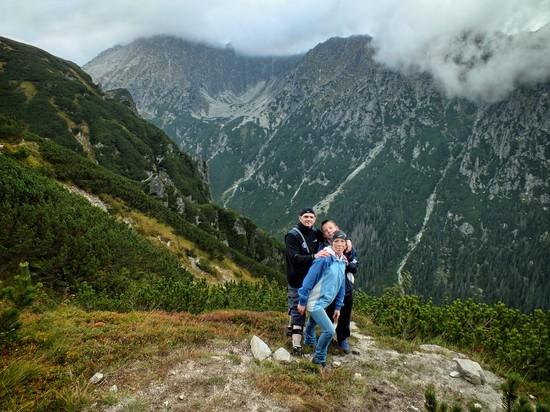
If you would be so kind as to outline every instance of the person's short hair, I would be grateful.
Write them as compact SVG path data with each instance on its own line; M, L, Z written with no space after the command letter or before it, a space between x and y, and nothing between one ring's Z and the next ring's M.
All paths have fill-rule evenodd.
M337 226L335 221L332 219L326 219L321 222L321 228L326 224L330 222L331 222L336 226Z
M333 235L331 240L333 241L336 239L340 239L347 240L347 236L345 232L341 230L336 230Z
M305 207L300 211L299 216L301 216L307 213L311 213L315 215L316 215L315 211L310 207Z

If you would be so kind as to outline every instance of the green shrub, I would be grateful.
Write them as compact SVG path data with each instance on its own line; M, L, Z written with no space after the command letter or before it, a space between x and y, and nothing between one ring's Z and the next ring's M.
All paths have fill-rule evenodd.
M39 283L33 285L27 261L19 265L19 274L14 276L8 287L2 287L2 282L0 282L0 346L15 339L20 325L19 319L20 311L24 308L31 305L42 285Z
M468 300L456 300L451 303L439 306L434 305L431 301L410 295L403 295L396 288L387 290L380 298L373 298L361 293L356 294L355 309L371 318L374 323L385 328L391 335L406 339L430 339L437 338L461 348L480 353L491 353L493 361L510 370L516 371L536 380L550 380L550 312L538 309L528 314L507 307L501 303L489 305Z
M10 143L20 143L23 137L26 128L25 124L18 120L4 115L0 114L0 139L6 140Z
M99 292L85 282L79 285L74 302L86 310L111 310L115 311L150 310L183 311L198 313L221 309L238 309L258 311L286 311L286 290L273 281L264 280L257 283L243 281L218 284L208 284L203 280L192 280L187 278L167 277L162 278L146 277L138 281L131 281L126 290L119 294L110 294L105 290Z

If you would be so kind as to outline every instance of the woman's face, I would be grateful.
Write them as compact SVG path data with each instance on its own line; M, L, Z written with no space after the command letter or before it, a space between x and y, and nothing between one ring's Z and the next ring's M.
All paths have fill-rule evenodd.
M346 240L342 239L334 239L332 243L332 248L337 255L341 255L344 251L346 248Z

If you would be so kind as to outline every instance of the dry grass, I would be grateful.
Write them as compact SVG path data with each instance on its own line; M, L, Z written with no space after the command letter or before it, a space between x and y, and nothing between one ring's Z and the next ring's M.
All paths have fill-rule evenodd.
M31 82L27 81L22 81L20 85L19 86L22 90L24 93L26 97L26 103L28 103L33 99L37 92L35 85Z
M77 410L99 396L105 397L105 402L109 402L108 388L102 388L100 396L95 391L99 388L88 384L89 377L99 371L110 376L109 383L115 382L119 388L131 391L165 375L176 364L191 360L198 362L213 355L221 340L225 346L248 340L251 333L270 339L281 335L286 315L275 313L257 313L241 311L224 311L195 316L185 313L147 312L118 313L110 312L86 312L71 306L62 305L54 310L43 313L26 313L22 318L21 340L1 354L0 389L10 397L1 397L0 410L70 409ZM208 385L222 384L222 380L208 377ZM231 363L239 364L240 360L236 354Z
M39 146L36 142L28 141L23 140L23 141L17 144L8 143L4 141L1 142L4 146L3 152L4 151L9 154L13 154L19 151L24 150L26 153L26 157L22 161L25 165L35 168L41 168L46 169L53 173L53 169L50 164L45 161L42 157L40 153Z
M301 411L331 411L346 410L350 398L363 391L365 385L364 381L353 380L353 371L348 368L329 369L322 374L318 366L311 363L308 359L288 365L281 365L277 363L265 363L255 372L254 381L256 385L264 394L273 396L289 404L292 410Z
M213 261L207 254L200 251L193 242L179 235L176 235L172 227L140 212L126 206L123 201L107 196L102 196L102 200L112 206L120 220L132 227L139 233L153 242L166 248L176 255L182 264L191 273L196 277L205 279L208 283L219 283L220 281L237 280L244 280L258 282L258 278L253 278L249 271L239 266L227 257L220 261Z

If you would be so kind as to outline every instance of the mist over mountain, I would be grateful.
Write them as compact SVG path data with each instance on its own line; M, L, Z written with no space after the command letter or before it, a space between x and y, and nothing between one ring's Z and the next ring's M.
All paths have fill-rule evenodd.
M358 285L373 294L403 278L410 291L439 300L466 296L489 302L500 300L525 310L549 306L550 278L550 212L549 168L550 150L550 84L537 77L487 99L452 98L469 94L468 87L480 95L489 92L470 83L477 68L488 69L497 55L483 52L488 40L471 32L458 39L468 47L474 45L477 53L465 54L458 48L448 50L446 60L464 69L464 82L455 84L460 93L445 91L438 76L419 70L398 70L380 62L379 51L369 36L330 39L301 56L289 58L250 58L233 52L166 37L144 39L106 51L83 67L105 89L126 87L134 97L139 110L167 132L182 148L207 161L212 194L216 202L240 211L280 237L303 205L315 205L322 217L332 217L351 234L362 260ZM521 71L506 84L516 84Z

